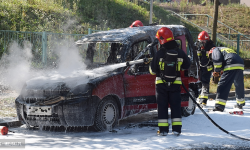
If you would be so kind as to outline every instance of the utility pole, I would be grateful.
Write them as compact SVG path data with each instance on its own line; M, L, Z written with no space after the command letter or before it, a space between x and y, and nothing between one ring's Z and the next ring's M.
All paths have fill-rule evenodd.
M219 0L214 0L214 17L213 24L212 37L212 41L216 44L217 43L216 40L217 24L218 18L218 10ZM219 80L219 77L213 77L213 82L216 84L218 84Z
M213 23L212 38L212 39L216 44L216 36L217 28L218 14L218 10L219 0L214 0L214 15L213 19L214 17Z
M150 17L149 24L152 24L152 20L153 6L153 0L150 0Z

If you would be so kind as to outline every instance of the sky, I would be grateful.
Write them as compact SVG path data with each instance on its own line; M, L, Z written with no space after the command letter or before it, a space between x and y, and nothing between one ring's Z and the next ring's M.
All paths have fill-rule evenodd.
M4 136L0 136L0 139L25 139L25 149L47 149L51 148L56 149L180 149L203 148L233 148L250 146L250 141L244 141L231 136L223 132L211 123L201 112L197 106L194 115L182 118L183 127L182 128L182 134L177 137L171 134L171 130L167 136L158 136L157 133L158 127L138 127L136 123L152 120L157 120L157 112L156 110L132 116L120 121L118 126L113 129L118 132L112 133L107 131L103 132L83 131L57 131L53 130L27 129L25 125L17 128L10 128L9 130L16 132L14 133L9 132L9 134ZM233 110L233 105L235 105L235 100L228 101L224 112L208 112L208 115L219 125L224 129L238 136L250 139L250 100L248 96L244 110L244 115L232 115L227 112ZM214 106L214 100L210 100L205 111ZM133 126L128 127L129 124Z

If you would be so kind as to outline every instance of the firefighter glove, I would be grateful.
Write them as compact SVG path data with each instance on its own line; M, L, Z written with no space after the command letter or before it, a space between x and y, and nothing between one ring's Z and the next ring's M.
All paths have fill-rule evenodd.
M213 76L216 77L220 77L220 72L213 72Z

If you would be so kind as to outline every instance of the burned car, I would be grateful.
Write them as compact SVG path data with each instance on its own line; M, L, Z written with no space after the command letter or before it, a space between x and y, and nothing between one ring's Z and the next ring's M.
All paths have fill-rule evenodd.
M28 126L62 126L66 127L93 126L96 130L101 131L109 129L115 126L120 120L133 115L151 110L157 109L155 94L155 76L149 73L149 63L145 63L135 64L127 66L126 62L152 57L160 45L156 45L145 51L148 45L154 41L157 30L163 27L167 27L171 29L177 42L182 50L187 53L192 63L190 69L181 71L181 75L182 81L192 95L197 98L200 91L198 75L198 69L197 62L198 58L194 48L194 44L190 33L188 29L181 25L158 25L154 26L148 26L132 28L115 29L107 31L103 31L84 36L81 40L74 42L80 47L85 47L84 53L87 69L92 70L108 67L112 69L103 74L84 80L88 77L76 78L77 82L72 86L64 82L54 82L53 84L36 88L25 85L20 95L16 100L16 107L19 120ZM184 117L194 114L196 106L189 97L185 90L181 87L182 103L181 101L182 111Z

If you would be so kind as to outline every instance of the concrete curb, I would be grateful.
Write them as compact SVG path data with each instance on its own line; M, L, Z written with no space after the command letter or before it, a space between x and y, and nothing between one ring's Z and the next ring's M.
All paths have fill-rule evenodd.
M216 93L212 94L209 94L209 98L215 99L216 97ZM229 96L235 96L235 91L231 91L229 94ZM250 89L245 89L245 94L250 94Z

